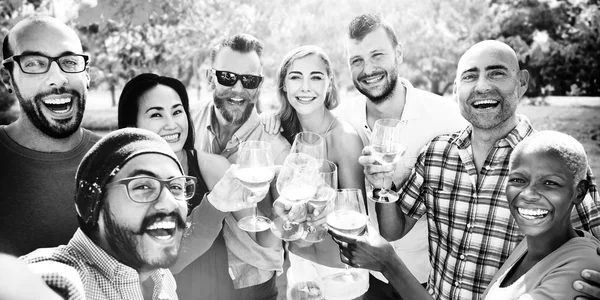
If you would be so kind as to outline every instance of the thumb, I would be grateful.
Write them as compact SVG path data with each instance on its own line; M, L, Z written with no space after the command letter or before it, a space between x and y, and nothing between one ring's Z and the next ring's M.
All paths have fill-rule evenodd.
M269 168L275 173L275 177L276 176L280 173L282 166L280 165L274 165Z

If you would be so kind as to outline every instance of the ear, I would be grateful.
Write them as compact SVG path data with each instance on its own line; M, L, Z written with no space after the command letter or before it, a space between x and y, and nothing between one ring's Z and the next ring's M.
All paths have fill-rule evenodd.
M87 83L86 87L87 87L88 91L90 87L91 78L89 70L89 66L87 67L86 68L85 75Z
M209 85L213 90L217 88L216 87L214 83L213 73L211 69L206 69L205 71L205 75L207 79Z
M399 44L396 48L396 56L398 61L398 65L399 65L403 63L403 51L401 46Z
M528 88L528 85L530 76L528 70L523 69L518 72L519 86L519 98L520 98L524 95Z
M574 201L574 204L578 204L582 202L586 195L587 195L588 191L589 184L587 180L583 179L577 184L576 189L576 193L577 193L576 197Z
M3 65L1 68L0 66L0 78L2 82L7 90L9 89L14 90L14 89L12 86L11 74L10 73Z

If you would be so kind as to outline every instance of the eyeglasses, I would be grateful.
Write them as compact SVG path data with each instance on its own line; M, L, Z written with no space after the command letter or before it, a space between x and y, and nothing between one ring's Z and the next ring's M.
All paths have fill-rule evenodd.
M164 186L166 186L175 199L182 201L189 200L194 196L196 187L196 178L191 176L183 176L162 180L154 177L145 176L141 177L134 177L122 179L118 181L107 184L106 189L118 185L126 185L128 195L131 200L138 203L148 203L156 201L160 196Z
M57 57L50 57L39 54L28 54L24 55L14 55L2 61L3 65L13 62L16 62L24 73L29 74L43 74L49 71L52 62L55 61L63 72L68 73L79 73L84 71L89 61L89 57L87 55L75 54L70 54Z
M212 71L216 76L218 83L225 86L230 87L234 86L241 78L242 86L247 89L255 89L259 87L261 82L262 82L263 78L262 76L252 75L248 75L246 74L242 75L231 72L212 69Z

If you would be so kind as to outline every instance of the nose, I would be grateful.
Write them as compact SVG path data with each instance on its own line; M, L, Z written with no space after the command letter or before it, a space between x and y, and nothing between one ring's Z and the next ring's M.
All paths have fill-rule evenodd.
M367 75L371 74L372 73L376 70L376 65L371 60L367 59L364 63L363 73Z
M166 123L164 127L165 129L170 130L175 129L177 128L177 124L174 119L172 115L167 115L166 118Z
M521 198L526 201L529 202L535 202L540 199L540 195L537 191L537 189L534 184L529 184L531 185L526 186L520 194Z
M65 85L68 81L68 80L65 73L61 70L58 64L58 62L54 61L50 63L50 68L47 73L47 82L50 86L51 87L55 88L53 87L59 88Z
M234 85L232 88L232 91L235 92L240 93L242 92L244 88L243 88L241 80L238 80Z
M476 92L481 93L486 93L490 91L491 90L491 86L486 76L479 76L478 80L477 81L475 89L476 89Z
M157 211L161 211L167 213L173 212L173 211L177 210L178 206L180 205L180 201L174 198L174 197L170 191L167 186L163 186L162 189L161 194L160 194L158 199L154 203L154 207Z
M302 80L304 81L303 82L301 88L301 89L303 92L307 92L311 90L310 85L310 78L306 78Z

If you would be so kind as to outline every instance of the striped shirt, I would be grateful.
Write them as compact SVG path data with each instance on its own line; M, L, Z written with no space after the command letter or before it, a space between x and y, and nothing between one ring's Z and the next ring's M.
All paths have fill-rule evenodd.
M121 263L98 246L79 229L78 229L68 244L53 248L42 248L21 257L29 266L34 273L41 275L48 285L58 292L64 295L69 299L83 299L78 292L82 284L86 300L104 299L119 300L143 300L139 274L136 270ZM154 284L152 300L163 300L178 299L176 292L176 283L169 269L158 269L151 273L150 277ZM78 274L79 278L72 276L73 270Z
M429 251L432 268L428 282L429 293L436 299L478 299L506 259L523 237L510 213L505 195L509 158L515 145L535 131L526 117L519 115L519 123L505 138L498 140L488 155L479 175L476 170L471 147L471 127L452 135L442 135L431 141L420 154L414 170L400 192L399 206L408 217L419 219L423 214L427 214L430 242ZM576 206L572 216L573 226L591 232L595 237L600 237L600 215L596 203L598 199L598 192L595 185L591 184L590 195L580 204ZM477 185L477 176L482 181Z

